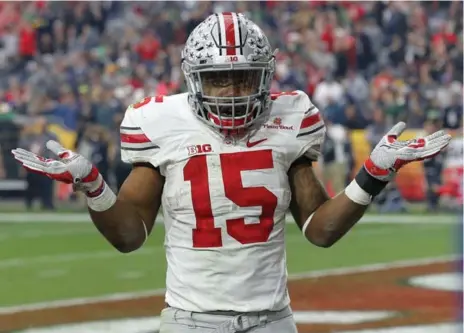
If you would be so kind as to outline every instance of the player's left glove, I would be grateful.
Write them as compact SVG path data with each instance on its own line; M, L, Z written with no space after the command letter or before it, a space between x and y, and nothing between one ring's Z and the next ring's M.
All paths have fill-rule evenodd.
M399 122L381 139L372 152L355 178L356 184L354 185L350 184L345 192L353 201L363 204L367 204L368 200L361 199L355 194L360 192L354 189L357 185L368 194L371 198L380 193L387 183L393 179L400 168L411 162L424 160L435 156L449 144L451 137L445 131L441 130L422 138L418 138L406 141L401 141L397 140L406 127L405 122Z
M414 161L419 161L430 158L436 155L449 144L451 137L445 131L441 130L422 138L418 138L406 141L401 141L397 140L406 127L405 122L399 122L384 136L371 153L370 157L364 162L364 167L371 176L382 181L389 181L393 179L396 172L405 165Z

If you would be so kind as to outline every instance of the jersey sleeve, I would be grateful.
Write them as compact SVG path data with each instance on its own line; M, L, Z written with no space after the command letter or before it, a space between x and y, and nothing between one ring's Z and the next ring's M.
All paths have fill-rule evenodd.
M133 164L135 163L146 162L150 163L158 168L156 156L160 149L160 147L149 138L142 128L142 121L143 119L141 115L142 110L135 109L131 106L129 106L125 113L120 129L121 158L123 162Z
M320 113L319 109L314 105L306 94L302 93L300 101L300 109L304 110L297 135L297 139L302 146L300 154L298 157L303 156L315 161L321 156L321 151L325 136L326 131L326 127Z

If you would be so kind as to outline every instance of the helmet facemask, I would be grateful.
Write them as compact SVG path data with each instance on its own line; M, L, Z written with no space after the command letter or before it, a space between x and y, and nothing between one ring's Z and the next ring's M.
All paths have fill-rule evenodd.
M208 68L197 70L193 70L186 76L189 89L192 93L193 103L197 116L201 119L205 121L211 126L220 130L220 132L226 135L235 135L244 133L246 129L256 122L267 107L270 95L269 88L274 71L272 66L272 70L267 66L262 66L254 68L251 66L246 69L232 69L228 68L220 69L212 68ZM272 59L273 66L274 59Z

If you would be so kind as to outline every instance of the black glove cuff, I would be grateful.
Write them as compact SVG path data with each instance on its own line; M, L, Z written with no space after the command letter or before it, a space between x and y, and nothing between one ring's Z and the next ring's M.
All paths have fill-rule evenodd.
M374 197L380 193L385 187L388 183L388 182L381 181L371 176L366 170L363 166L359 171L355 178L356 181L361 188L372 196Z

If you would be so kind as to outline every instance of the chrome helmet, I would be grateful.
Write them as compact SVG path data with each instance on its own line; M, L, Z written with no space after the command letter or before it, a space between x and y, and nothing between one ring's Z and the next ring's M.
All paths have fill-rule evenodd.
M196 116L222 133L228 135L242 133L253 124L268 107L270 102L270 88L275 69L275 52L271 51L271 47L267 38L257 25L240 13L225 12L211 15L194 29L188 38L182 53L182 70L184 74L189 94L189 101Z

